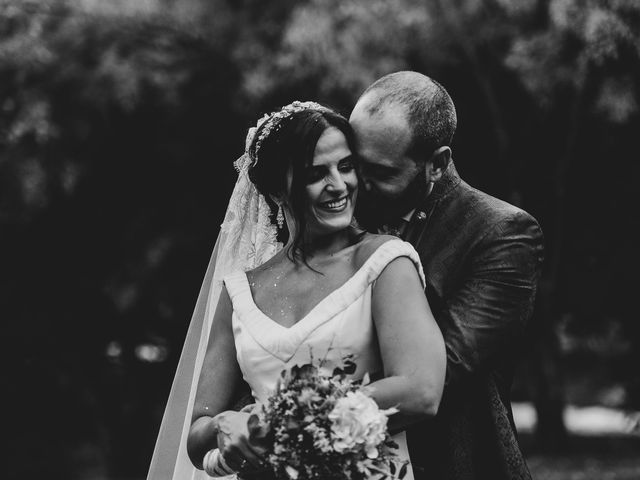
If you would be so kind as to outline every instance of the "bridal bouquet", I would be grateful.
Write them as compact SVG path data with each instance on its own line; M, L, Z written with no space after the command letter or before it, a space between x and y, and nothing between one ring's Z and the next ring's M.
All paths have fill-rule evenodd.
M372 478L387 479L402 479L407 471L407 462L399 459L394 451L399 446L390 438L387 428L388 416L397 412L396 408L381 410L366 391L367 378L360 382L350 380L347 375L355 371L355 364L347 360L342 368L337 368L331 374L323 373L322 369L311 364L296 366L282 372L276 391L249 421L250 430L258 433L270 447L266 463L278 480L356 480Z

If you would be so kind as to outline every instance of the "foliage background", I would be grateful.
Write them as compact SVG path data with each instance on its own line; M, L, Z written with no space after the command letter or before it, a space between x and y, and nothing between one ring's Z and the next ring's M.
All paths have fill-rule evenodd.
M541 222L546 236L547 259L537 307L514 398L535 403L539 420L531 451L565 452L576 442L567 437L561 418L564 404L604 405L624 410L640 410L640 326L634 306L638 260L637 190L640 152L640 6L635 0L351 0L281 0L267 3L256 0L49 0L0 0L0 309L6 345L6 395L11 449L5 478L33 478L45 471L51 479L141 478L145 475L159 422L191 312L234 178L232 162L241 152L245 131L260 114L296 99L316 99L348 113L361 91L382 74L407 68L425 73L445 84L458 107L459 127L454 143L456 166L468 183L529 210Z

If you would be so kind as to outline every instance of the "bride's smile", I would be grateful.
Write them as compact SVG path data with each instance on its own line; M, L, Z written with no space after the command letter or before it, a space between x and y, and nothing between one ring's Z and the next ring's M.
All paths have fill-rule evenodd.
M318 205L323 209L326 209L327 211L340 212L346 208L349 197L345 196L336 200L331 200L326 202L322 202Z
M316 145L312 164L307 171L307 183L305 191L308 208L308 233L312 235L324 235L340 231L348 227L352 220L358 188L358 180L352 158L352 153L342 132L334 127L324 131Z

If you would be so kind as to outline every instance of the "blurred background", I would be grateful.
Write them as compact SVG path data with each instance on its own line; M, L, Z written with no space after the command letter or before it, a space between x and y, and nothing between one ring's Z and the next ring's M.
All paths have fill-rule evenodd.
M452 147L457 168L467 183L528 210L540 221L546 236L546 267L513 395L521 441L536 479L639 479L640 471L640 321L637 310L639 249L638 184L640 177L640 3L635 0L150 0L0 0L0 311L4 342L5 440L10 446L3 479L136 480L144 479L188 323L235 177L232 162L243 152L246 129L263 113L295 99L312 99L332 105L347 115L363 89L386 72L408 69L425 73L446 85L458 109L459 128Z

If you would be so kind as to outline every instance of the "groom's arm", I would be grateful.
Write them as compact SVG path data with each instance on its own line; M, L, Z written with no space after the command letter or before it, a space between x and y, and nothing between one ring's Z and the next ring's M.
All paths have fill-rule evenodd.
M479 371L487 371L501 359L504 353L513 348L514 342L520 339L532 313L535 295L543 259L543 235L537 223L530 215L520 211L494 225L487 231L470 263L470 267L462 279L459 287L446 297L438 321L443 331L447 354L447 367L445 391L464 386L464 382Z

